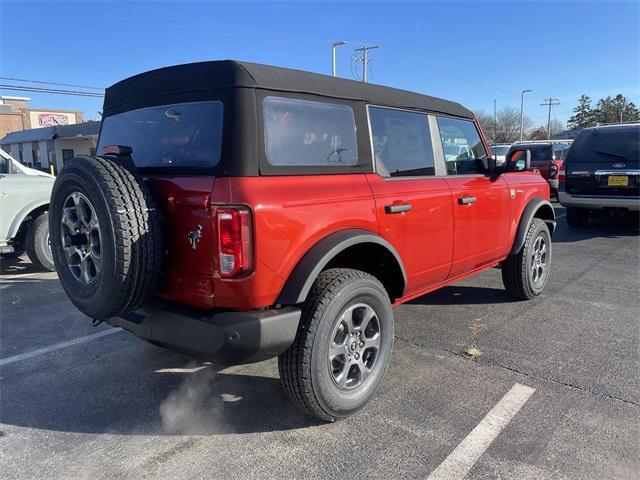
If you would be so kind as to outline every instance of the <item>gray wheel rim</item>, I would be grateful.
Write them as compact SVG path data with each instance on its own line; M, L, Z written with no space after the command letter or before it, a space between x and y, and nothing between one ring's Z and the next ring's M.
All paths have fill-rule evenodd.
M340 389L347 390L355 389L364 383L371 374L378 362L381 339L381 324L376 313L372 307L364 303L359 303L348 307L339 317L333 329L328 350L328 360L329 372L334 382Z
M79 192L73 192L66 199L63 205L63 214L61 220L61 227L62 245L67 265L74 278L84 285L90 285L94 283L100 274L102 267L101 234L99 222L93 205L86 196Z
M547 275L548 269L548 250L547 243L543 235L541 234L536 237L533 246L530 260L529 273L532 284L536 287L543 285Z

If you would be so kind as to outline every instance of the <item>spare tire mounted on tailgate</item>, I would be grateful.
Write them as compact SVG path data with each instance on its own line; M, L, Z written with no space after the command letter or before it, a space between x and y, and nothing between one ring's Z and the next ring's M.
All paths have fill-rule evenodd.
M76 307L89 317L100 320L119 315L138 308L151 294L159 278L162 260L162 234L158 214L154 200L140 177L114 159L87 156L74 159L65 166L54 185L49 213L51 246L54 260L61 283L67 294Z

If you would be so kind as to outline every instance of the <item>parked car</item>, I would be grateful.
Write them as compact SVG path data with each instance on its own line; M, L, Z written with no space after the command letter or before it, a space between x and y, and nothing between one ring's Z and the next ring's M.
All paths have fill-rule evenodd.
M508 153L510 148L511 148L512 144L508 144L498 144L490 145L491 155L493 156L494 160L498 166L503 165L505 161L507 153Z
M137 75L107 88L97 155L68 161L55 183L51 211L52 248L61 283L72 302L91 318L124 328L156 344L221 364L247 363L277 357L285 393L305 411L329 422L350 415L365 405L377 390L391 357L394 326L392 307L488 268L501 266L505 289L516 299L530 299L543 293L551 264L551 236L556 225L546 182L529 168L531 152L523 148L513 154L520 159L496 170L472 112L456 103L405 91L299 71L232 61L217 61L174 66ZM468 144L470 148L446 162L443 144Z
M640 211L640 124L621 124L583 129L572 144L560 175L559 201L567 208L567 223L573 227L583 227L587 225L591 216L605 212L621 213L636 212Z
M522 147L523 146L530 150L532 154L531 163L532 168L538 170L543 178L549 182L552 195L557 196L558 190L558 173L563 163L571 143L568 141L552 141L542 141L518 142L510 148Z
M29 258L36 267L47 270L54 270L54 265L49 245L48 212L50 198L55 178L48 174L23 166L0 148L0 217L0 254L4 257L18 256L26 251Z

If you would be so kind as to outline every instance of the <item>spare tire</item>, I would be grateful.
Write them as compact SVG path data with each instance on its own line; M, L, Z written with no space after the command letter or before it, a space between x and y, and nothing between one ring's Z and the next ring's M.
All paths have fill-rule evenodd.
M97 156L77 157L66 164L54 183L49 212L50 240L54 262L62 285L71 302L88 317L101 320L137 309L152 293L160 277L163 252L161 227L155 202L142 180L135 172L126 168L116 160Z

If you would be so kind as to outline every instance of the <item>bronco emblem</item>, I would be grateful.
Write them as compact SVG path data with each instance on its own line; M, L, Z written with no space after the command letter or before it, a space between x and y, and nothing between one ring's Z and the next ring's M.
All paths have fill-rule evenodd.
M197 225L195 229L191 231L187 234L187 238L191 246L194 251L197 247L197 244L201 238L202 234L202 227L201 225Z

